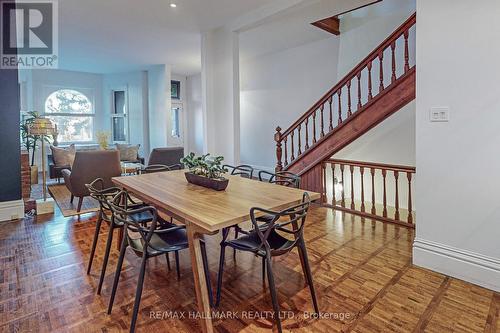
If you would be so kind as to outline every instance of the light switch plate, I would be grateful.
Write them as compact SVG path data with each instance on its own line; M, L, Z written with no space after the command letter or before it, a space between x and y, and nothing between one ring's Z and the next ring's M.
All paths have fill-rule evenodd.
M430 121L433 122L448 122L449 120L449 107L432 107L430 110Z

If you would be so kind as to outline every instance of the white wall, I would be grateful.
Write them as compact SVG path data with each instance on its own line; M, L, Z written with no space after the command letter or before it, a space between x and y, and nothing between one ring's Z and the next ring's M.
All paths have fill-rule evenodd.
M419 207L413 263L500 291L500 249L499 245L500 225L500 206L496 194L500 185L498 174L500 167L500 156L497 152L500 139L500 86L497 81L500 74L500 46L496 42L500 33L500 2L493 0L484 0L480 3L463 0L417 0L418 31L417 42L417 78L416 159L418 174L416 198ZM429 109L435 106L450 106L450 122L430 123L429 118Z
M338 37L329 37L324 39L292 48L269 54L265 54L254 58L243 60L240 65L241 89L240 93L241 113L241 162L265 169L274 169L276 161L274 138L276 126L281 126L284 130L290 125L322 96L329 89L335 84L337 75ZM253 32L249 31L242 34L242 44L246 39L245 34Z
M203 119L202 103L201 82L201 74L188 76L186 80L187 117L187 133L186 133L188 145L185 149L189 152L193 152L197 154L202 154L204 151L204 142Z
M151 67L148 71L148 100L149 112L148 116L149 122L149 136L150 148L165 147L168 143L167 130L168 118L170 114L171 105L170 90L170 82L171 76L170 67L163 65L157 65Z

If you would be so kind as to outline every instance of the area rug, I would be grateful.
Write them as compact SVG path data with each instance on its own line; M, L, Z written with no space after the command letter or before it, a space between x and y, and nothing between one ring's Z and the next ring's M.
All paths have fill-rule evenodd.
M64 184L57 184L53 185L49 185L48 190L52 197L59 207L62 213L66 217L72 216L99 211L99 205L98 201L90 197L85 197L82 204L81 211L77 213L78 198L74 197L73 203L70 202L71 194Z

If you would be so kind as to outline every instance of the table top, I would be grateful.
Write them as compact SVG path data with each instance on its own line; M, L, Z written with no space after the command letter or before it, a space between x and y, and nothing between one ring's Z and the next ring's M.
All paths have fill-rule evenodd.
M300 203L304 190L297 189L245 178L238 176L224 176L229 178L229 184L225 191L217 191L188 183L185 178L185 170L174 170L176 171L161 172L134 176L116 177L112 179L115 184L126 189L142 200L162 210L168 211L197 225L207 231L211 232L249 220L249 212L251 207L258 207L271 210L281 210L291 205ZM321 198L319 193L307 191L312 201Z

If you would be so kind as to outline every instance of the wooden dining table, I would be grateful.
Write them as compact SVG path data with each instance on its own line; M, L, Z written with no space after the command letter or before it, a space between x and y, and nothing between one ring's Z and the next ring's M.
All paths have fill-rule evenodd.
M141 200L156 207L160 211L172 217L186 225L199 314L203 332L213 332L210 304L202 258L200 240L206 235L212 235L225 228L250 220L249 210L253 207L258 207L270 210L280 210L302 201L304 190L287 187L237 176L228 176L229 184L225 191L217 191L188 183L184 174L187 170L178 170L134 176L116 177L112 179L115 184L125 189ZM312 201L320 198L320 193L308 192Z

